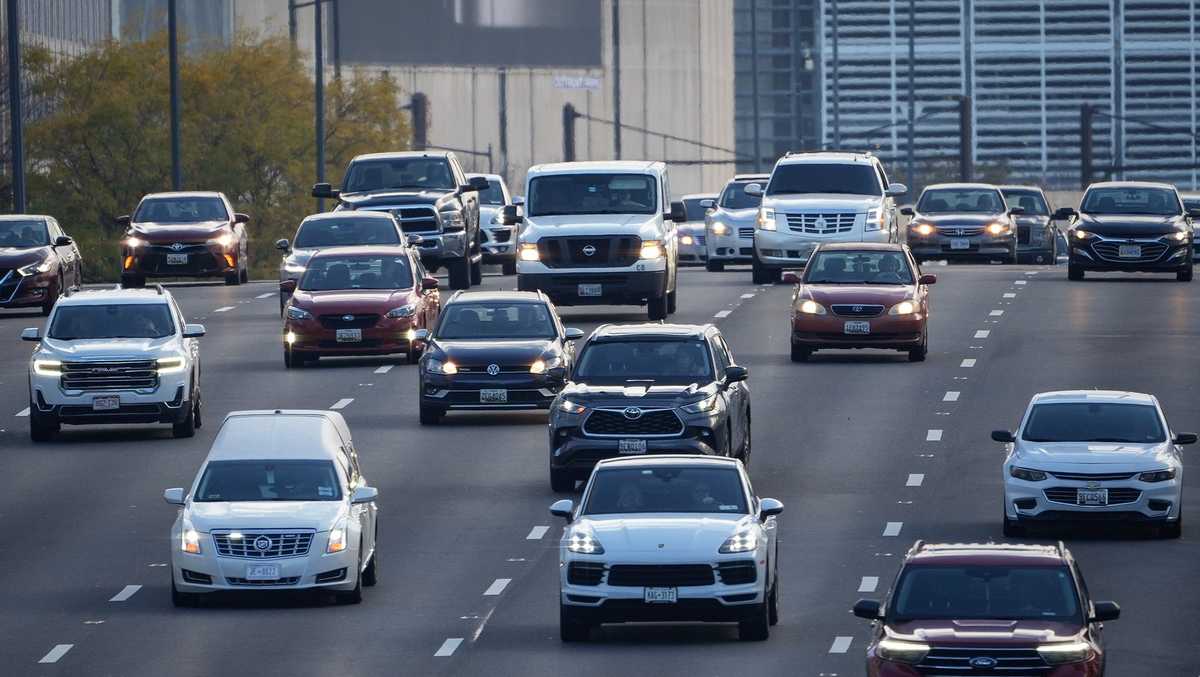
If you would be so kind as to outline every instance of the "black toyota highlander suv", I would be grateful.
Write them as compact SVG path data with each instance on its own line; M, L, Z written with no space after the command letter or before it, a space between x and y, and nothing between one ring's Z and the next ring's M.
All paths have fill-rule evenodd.
M601 326L590 336L580 351L571 379L552 404L549 422L549 460L551 487L556 491L571 491L577 479L586 479L598 459L653 453L691 453L737 457L748 464L751 446L750 403L746 368L737 365L718 328L710 325L637 324Z

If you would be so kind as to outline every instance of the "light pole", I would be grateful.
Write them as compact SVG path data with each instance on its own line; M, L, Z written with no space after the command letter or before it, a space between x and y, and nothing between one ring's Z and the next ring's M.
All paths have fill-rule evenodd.
M907 150L907 178L910 191L916 191L915 168L915 126L916 112L915 89L915 10L916 0L909 0L908 17L908 81L907 85L908 97Z
M757 18L757 8L758 0L750 0L751 60L752 82L752 112L754 128L753 136L754 160L753 170L761 173L760 117L759 84L759 64Z
M323 25L321 0L314 0L315 63L315 134L317 183L325 183L325 144L324 87ZM318 198L318 211L325 211L324 198Z
M10 141L11 149L13 204L14 213L23 213L26 209L25 176L23 154L23 111L20 87L20 57L18 0L7 0L6 12L7 26L7 44L11 137Z
M172 170L171 174L172 190L177 191L181 190L182 182L180 139L180 113L178 47L177 14L176 0L168 0L169 66L170 116L170 143Z

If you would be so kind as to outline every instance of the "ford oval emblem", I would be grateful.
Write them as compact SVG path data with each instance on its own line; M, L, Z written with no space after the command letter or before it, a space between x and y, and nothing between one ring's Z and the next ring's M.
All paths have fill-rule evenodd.
M996 667L998 663L997 659L987 656L978 656L970 659L969 664L972 668L979 669L990 669Z
M627 407L622 412L624 417L629 420L639 420L643 415L643 410L638 407Z
M488 365L486 369L487 373L492 376L496 376L500 373L500 369L499 365L493 363Z
M583 254L589 257L594 256L597 250L595 246L591 244L587 244L581 250Z
M271 549L272 544L271 539L266 536L259 536L253 543L255 549L261 552L265 552Z

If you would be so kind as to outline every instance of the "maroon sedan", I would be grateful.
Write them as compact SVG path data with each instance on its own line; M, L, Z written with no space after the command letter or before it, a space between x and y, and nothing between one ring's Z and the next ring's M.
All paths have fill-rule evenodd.
M418 329L430 329L436 322L441 307L437 280L426 273L413 249L407 246L361 246L324 249L310 259L305 272L298 282L289 280L281 283L281 290L292 294L284 314L284 364L289 368L301 366L322 356L381 355L406 352L409 363L416 363L423 346L414 338Z
M248 236L245 225L250 220L247 215L234 212L225 194L214 192L172 192L146 195L139 204L133 215L118 217L117 221L127 228L121 243L121 281L123 286L141 287L148 277L220 277L229 285L237 285L248 281Z
M927 353L928 286L936 283L936 275L921 273L907 245L880 243L837 243L820 245L814 250L802 275L786 273L784 281L796 284L792 304L791 360L798 362L807 361L815 350L830 348L878 348L906 351L911 361L923 361Z

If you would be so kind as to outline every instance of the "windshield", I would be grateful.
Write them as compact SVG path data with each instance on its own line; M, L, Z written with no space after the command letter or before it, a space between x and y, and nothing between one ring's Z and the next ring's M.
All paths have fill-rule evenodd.
M800 164L780 164L775 169L766 190L766 195L791 194L841 194L864 195L880 197L883 193L878 174L870 164L816 163L802 163Z
M1165 435L1156 406L1122 403L1083 403L1053 403L1034 405L1024 429L1022 439L1034 442L1095 442L1158 443L1165 441Z
M1189 210L1195 210L1200 209L1200 197L1183 197L1183 202L1185 209Z
M1181 214L1182 208L1176 193L1172 190L1159 188L1117 188L1092 188L1086 192L1080 208L1080 212L1096 214L1131 215L1154 215L1171 216Z
M264 501L335 501L341 499L341 489L333 463L326 460L249 461L213 461L208 464L198 486L194 500L203 502Z
M888 619L891 623L917 619L975 619L1073 621L1080 617L1080 608L1073 579L1066 566L1018 567L969 565L965 566L908 566L897 583Z
M360 289L375 290L406 289L414 285L408 256L390 254L378 255L321 256L311 261L299 283L299 288L308 291L350 290Z
M652 214L658 212L658 201L655 176L651 175L621 173L617 174L569 174L540 176L531 180L527 204L528 216L542 216L584 214Z
M301 249L373 244L388 245L402 243L395 222L389 218L375 218L348 217L336 219L324 218L304 221L300 227L293 247Z
M707 208L700 205L703 200L714 200L714 197L710 196L702 198L697 198L685 199L682 201L684 205L686 214L686 220L690 222L704 221Z
M502 188L500 181L485 176L484 178L488 178L489 186L487 189L478 191L479 199L480 203L486 205L502 205L506 204ZM482 175L469 175L472 176L484 176Z
M356 161L351 164L347 172L342 191L350 193L390 189L413 189L453 190L457 187L448 161L441 157L410 157L400 158Z
M996 189L984 189L969 188L965 189L931 189L924 191L918 203L916 211L923 214L940 213L964 213L995 214L1005 211L1006 207L1001 194Z
M212 221L227 221L229 217L223 201L216 197L171 197L169 198L152 198L143 200L131 220L138 223L161 223L165 224L194 223Z
M913 284L913 275L906 258L901 252L887 251L840 251L817 252L806 268L805 282L809 284L867 284L908 285Z
M719 205L723 208L729 210L737 210L754 208L758 208L761 203L761 196L753 196L746 194L744 188L755 181L748 181L744 182L732 182L726 186L720 199Z
M175 326L169 306L165 303L145 303L139 304L85 305L57 306L48 334L49 338L63 340L122 338L145 338L154 339L167 337L175 333Z
M25 248L46 246L50 243L46 223L41 220L0 220L0 247L9 248Z
M738 472L731 468L663 466L650 468L605 469L597 472L592 481L583 515L643 513L693 513L748 514L746 495Z
M706 341L691 339L682 340L627 340L591 342L584 348L573 377L575 381L593 384L611 385L633 383L672 385L705 384L714 380L712 362Z
M520 302L464 303L451 303L443 312L435 337L442 339L551 339L558 335L548 307L541 303Z
M1024 211L1024 215L1035 215L1044 216L1049 215L1048 207L1041 193L1037 191L1027 190L1003 190L1002 194L1007 204L1011 207L1021 207Z

